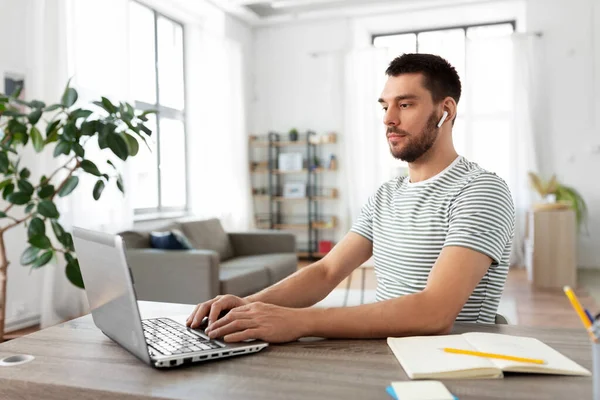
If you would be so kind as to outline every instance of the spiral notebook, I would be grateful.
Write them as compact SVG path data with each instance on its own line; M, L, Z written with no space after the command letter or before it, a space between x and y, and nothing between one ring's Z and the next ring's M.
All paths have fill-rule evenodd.
M473 379L480 378L485 379L502 378L505 372L590 376L589 371L542 342L534 338L487 333L472 332L459 335L433 336L397 338L388 338L387 343L410 379L459 379L468 378ZM545 360L543 365L466 355L446 353L442 348L452 348Z

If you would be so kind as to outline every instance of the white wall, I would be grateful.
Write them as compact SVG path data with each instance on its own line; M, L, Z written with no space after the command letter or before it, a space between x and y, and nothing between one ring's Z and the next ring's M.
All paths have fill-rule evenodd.
M11 72L26 75L26 93L34 95L36 91L36 78L33 73L35 60L32 53L33 39L31 26L33 5L33 1L28 0L24 1L0 0L0 37L4 38L0 42L0 93L4 88L4 72ZM24 227L17 227L5 233L5 243L10 264L8 270L6 318L7 329L16 328L15 321L36 319L39 315L40 311L39 294L41 290L41 271L33 271L30 275L28 267L22 267L19 262L20 256L25 247L26 239L26 233ZM36 176L44 161L29 152L24 155L22 165L27 165ZM0 199L0 208L4 209L7 203ZM0 226L6 225L0 220Z
M543 84L548 100L544 115L535 120L546 120L548 129L537 139L541 170L545 176L555 172L565 183L573 186L583 194L590 208L590 235L580 237L579 260L581 266L600 267L600 247L596 245L600 239L600 184L593 182L593 172L600 170L600 146L597 154L591 154L591 148L600 145L600 28L593 28L600 25L600 4L592 12L592 0L535 0L513 1L508 0L407 12L345 19L340 18L257 28L255 34L255 76L251 126L251 133L263 134L270 130L285 131L294 126L300 129L335 130L340 131L343 125L341 103L343 67L342 61L344 52L352 48L363 48L369 45L372 34L407 31L422 28L432 28L517 19L518 30L543 31L548 66ZM342 165L352 160L339 160ZM316 52L319 56L309 57Z
M548 177L555 172L563 183L573 186L580 191L588 204L590 213L589 228L589 235L581 235L579 242L579 265L586 267L600 267L600 186L595 175L600 169L600 152L593 153L592 149L600 146L600 74L598 61L600 57L600 32L597 27L600 23L600 17L597 10L600 6L596 4L596 13L592 13L592 0L528 0L527 25L530 30L543 32L544 38L547 70L544 88L547 101L544 114L548 130L537 141L542 145L539 154L542 172Z

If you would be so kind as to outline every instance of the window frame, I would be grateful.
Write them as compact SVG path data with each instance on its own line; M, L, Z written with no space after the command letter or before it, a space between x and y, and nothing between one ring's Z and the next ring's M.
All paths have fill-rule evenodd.
M144 220L150 217L165 215L174 216L187 214L189 212L190 196L190 182L189 178L187 120L186 105L187 107L186 80L187 73L186 64L185 27L183 23L137 0L130 0L131 3L135 3L150 10L153 14L154 34L154 60L156 100L155 104L145 102L136 100L134 95L134 103L136 108L143 111L150 110L156 110L156 145L157 193L158 203L157 207L138 208L134 208L134 216L136 220ZM181 207L164 207L162 204L162 195L161 172L160 166L161 162L160 141L160 122L161 118L173 119L183 122L184 146L185 149L184 154L185 160L184 164L185 184L185 204ZM160 16L181 27L182 31L183 83L183 108L180 110L165 106L160 104L159 69L158 20Z

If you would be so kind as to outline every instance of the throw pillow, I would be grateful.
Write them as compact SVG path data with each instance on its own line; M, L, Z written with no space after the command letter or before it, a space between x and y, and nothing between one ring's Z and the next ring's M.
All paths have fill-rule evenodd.
M192 248L189 244L189 242L185 236L181 232L177 230L171 230L173 231L161 232L150 232L150 243L152 248L166 250L188 250Z

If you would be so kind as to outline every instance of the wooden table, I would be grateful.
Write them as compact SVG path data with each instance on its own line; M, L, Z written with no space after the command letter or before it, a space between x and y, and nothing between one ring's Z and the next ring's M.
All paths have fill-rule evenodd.
M30 354L36 357L34 361L17 366L0 367L0 399L141 399L152 398L217 399L390 399L384 390L391 381L406 380L406 375L388 347L384 340L308 340L282 345L273 345L259 353L171 370L156 370L146 365L107 338L96 328L89 315L0 345L0 358L16 354ZM478 399L590 399L592 395L592 380L588 377L566 377L531 375L510 375L501 380L473 380L445 381L446 386L461 400ZM591 350L588 338L582 329L545 329L514 326L477 326L478 331L493 332L536 337L591 370ZM178 315L183 318L187 316L193 306L159 303L139 302L143 318ZM456 334L474 329L472 324L455 327Z

